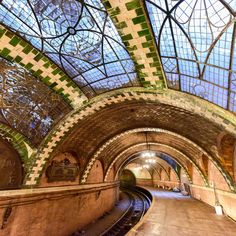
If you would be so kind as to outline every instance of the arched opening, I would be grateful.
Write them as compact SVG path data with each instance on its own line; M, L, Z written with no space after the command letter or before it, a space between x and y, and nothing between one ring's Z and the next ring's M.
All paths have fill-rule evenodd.
M120 179L120 186L123 187L134 187L136 184L136 178L134 174L131 170L125 169L121 172Z

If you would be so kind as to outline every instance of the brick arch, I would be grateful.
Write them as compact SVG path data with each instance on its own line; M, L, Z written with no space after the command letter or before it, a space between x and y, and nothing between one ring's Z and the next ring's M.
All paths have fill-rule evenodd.
M130 163L136 159L141 158L138 156L137 158L137 155L141 152L136 152L130 156L126 159L123 160L119 166L115 174L115 179L117 179L118 174L124 166L128 163ZM190 182L192 182L192 179L189 173L184 164L176 158L174 157L171 158L176 161L182 168L183 170L186 174ZM169 165L166 161L158 157L156 157L156 158L161 160L165 162L167 166L169 166L174 172L176 176L178 181L180 181L180 179L177 172L173 168L173 167ZM109 169L106 174L108 175L109 173ZM112 165L111 167L112 169L114 165ZM105 177L105 182L106 180L106 175ZM135 146L140 146L141 145L137 145ZM134 149L136 147L134 146L133 146ZM160 173L158 173L159 175L160 177ZM145 145L144 143L143 145ZM163 167L162 168L163 170Z
M18 132L14 129L9 126L2 123L0 123L0 137L11 145L15 150L18 154L24 166L24 171L26 175L29 171L30 173L30 165L31 159L35 158L36 150L28 139L20 133ZM23 179L23 185L25 181Z
M23 178L24 172L23 163L20 158L19 154L14 148L6 139L0 138L0 161L1 159L0 166L0 190L17 189L22 187L23 182Z
M120 168L120 172L122 169L123 168L125 168L134 161L139 159L138 154L139 153L136 153L134 154L125 160L123 164L122 163L122 168ZM160 176L160 174L157 168L158 167L158 164L154 165L151 165L151 169L155 172ZM146 168L150 173L151 178L152 176L151 170L150 170ZM118 171L117 170L115 177L116 179L118 175ZM141 165L141 163L136 162L136 163ZM159 166L159 167L163 168L163 166Z
M205 151L197 145L185 138L172 132L166 130L155 128L139 128L137 129L129 130L122 133L116 136L109 140L96 151L89 161L86 168L85 169L83 174L81 180L82 183L86 182L87 175L93 165L93 162L97 159L98 159L104 149L110 146L114 141L118 140L122 137L127 136L130 134L135 133L148 131L151 132L161 133L173 136L175 140L184 140L188 145L193 147L201 153L204 153L209 159L213 160L213 157L212 157ZM207 186L207 178L205 174L198 165L197 162L189 157L190 155L183 154L184 156L188 158L193 165L198 169L203 177L204 181ZM176 146L175 148L172 149L176 149ZM114 148L115 147L111 148L114 149ZM222 170L223 172L223 167Z
M166 167L171 169L175 175L177 180L180 180L177 172L167 161L157 156L154 158L158 160L157 163L153 164L152 166L156 172L159 176L160 177L161 177L160 174L156 168L156 165L161 167L159 168L161 168L165 169L165 173L166 171L165 167L160 163L160 161L164 163L166 166ZM139 155L140 153L141 152L133 154L129 159L125 161L128 161L128 164L127 165L132 162L135 161L135 160L140 158ZM168 176L169 178L170 180L170 175ZM124 166L124 163L121 165ZM113 168L113 167L114 166L110 167ZM117 172L118 174L118 171Z
M15 33L6 27L0 24L0 31L1 35L0 40L0 56L5 58L11 61L19 64L32 73L36 77L49 86L56 92L60 94L71 106L75 108L80 106L83 102L87 100L85 96L82 92L66 74L55 64L47 57L34 47L28 42L20 36Z
M183 162L183 160L184 159L190 161L191 159L180 152L178 153L181 155L183 159L181 159L180 160L180 156L175 156L173 152L170 151L178 151L168 146L156 143L150 143L151 146L152 144L152 149L150 150L161 152L171 156L183 169L186 173L188 177L190 182L192 182L192 179L187 167L186 163ZM141 143L132 146L128 149L121 153L117 156L116 157L110 165L106 173L105 179L104 179L106 182L106 177L109 173L110 169L111 168L116 165L117 165L117 168L115 169L118 169L116 173L118 173L118 172L121 167L123 162L125 162L127 156L126 152L131 151L132 153L132 149L139 148L140 148L140 152L141 150L145 150L146 146L146 143ZM207 178L204 175L197 165L193 163L194 166L196 167L206 186L208 186ZM137 153L137 149L133 152ZM120 162L117 164L118 160Z
M228 167L229 171L232 176L235 175L234 170L235 158L234 158L236 150L236 138L230 134L223 132L225 133L220 134L217 141L217 148L218 154L223 163Z
M174 91L169 90L163 93L159 93L149 90L133 88L134 89L123 89L107 93L101 96L96 97L62 121L48 136L45 141L41 146L32 167L32 171L27 179L27 185L35 185L42 172L43 169L46 162L50 158L53 153L62 143L68 135L76 131L79 123L83 122L93 115L107 108L116 106L117 105L132 101L137 102L146 102L156 104L170 105L179 109L180 115L184 111L190 112L192 115L201 117L206 121L216 125L219 129L223 129L228 132L236 136L236 122L233 115L214 105L190 95ZM188 116L183 114L184 118ZM102 143L105 140L101 140Z

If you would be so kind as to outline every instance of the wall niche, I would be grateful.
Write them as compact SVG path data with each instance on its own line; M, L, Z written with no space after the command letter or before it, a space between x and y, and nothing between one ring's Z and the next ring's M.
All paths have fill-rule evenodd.
M22 184L23 174L23 170L22 165L19 154L18 153L9 143L1 138L0 139L0 190L12 189L16 189L20 188Z

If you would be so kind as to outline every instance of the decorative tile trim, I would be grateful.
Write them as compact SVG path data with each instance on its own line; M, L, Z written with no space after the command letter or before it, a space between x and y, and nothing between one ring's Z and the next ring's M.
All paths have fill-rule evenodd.
M99 155L101 154L103 150L115 141L121 138L122 137L135 133L144 132L148 132L146 131L152 132L163 133L171 135L185 141L186 142L190 145L193 146L201 152L205 154L208 158L212 160L213 158L197 145L188 139L175 133L166 130L155 128L139 128L137 129L129 130L115 136L109 140L97 150L93 156L88 163L87 167L85 169L84 173L82 174L81 183L85 183L92 167L96 160L99 159ZM207 178L204 174L200 167L198 165L191 157L187 156L180 151L170 146L163 144L160 143L158 144L154 142L150 142L151 145L159 146L168 148L169 149L180 155L184 158L190 161L196 168L203 180L206 186L208 186L208 182ZM105 181L112 167L119 158L128 151L134 149L132 148L137 147L145 145L145 143L141 143L136 145L135 145L125 150L121 153L113 160L105 174ZM181 165L183 166L182 162Z
M121 137L132 133L143 132L155 132L168 134L182 140L187 143L191 146L193 146L197 149L212 161L213 163L223 176L225 179L231 190L234 191L234 182L231 176L224 169L219 161L215 159L203 149L199 146L190 140L180 135L173 132L162 129L156 128L137 128L139 129L135 129L124 132L114 137L106 142L105 144L101 146L95 154L90 160L82 176L81 181L83 183L85 183L87 179L89 173L93 165L97 158L104 148L108 146L108 145L116 140ZM205 179L204 181L206 185L208 184L207 179L204 175L203 173L199 173L202 177L203 175ZM197 170L199 171L199 168L198 168L196 163L195 162Z
M41 81L47 85L57 93L61 95L72 107L76 108L83 104L83 102L88 100L85 96L75 83L55 64L38 50L34 48L28 42L5 27L0 24L0 56L5 58L11 61L19 64L32 73L36 77L40 79Z
M228 132L235 136L236 136L236 120L234 115L215 105L191 95L171 90L164 91L162 90L159 91L142 88L127 88L106 93L92 99L79 109L62 120L49 134L45 140L44 144L39 149L39 151L34 163L31 174L27 176L26 185L36 185L42 172L46 162L50 157L53 152L69 133L73 131L79 121L80 121L102 109L113 104L118 104L125 101L150 101L173 106L187 110L203 117L211 121L224 128Z
M109 167L105 175L104 181L106 182L109 174L116 161L123 155L128 151L129 151L137 147L147 145L144 143L139 143L141 144L137 144L125 150L118 155L112 162L109 166ZM181 167L186 174L190 183L192 183L192 179L185 165L180 161L177 158L173 157L173 158ZM123 164L123 162L122 162L117 171L115 177L116 180L118 177L119 170L120 170ZM169 149L170 147L166 145L163 145L155 143L150 143L153 145L167 146ZM174 173L176 174L178 180L180 180L178 175L174 169ZM205 182L204 180L205 178L202 177L202 175L200 176L203 178L204 183ZM207 184L206 186L208 186L208 181ZM162 160L164 161L165 160L161 159ZM174 168L172 167L171 167L172 169ZM166 163L168 164L167 161Z
M1 123L0 124L0 134L1 138L2 138L11 144L13 147L18 153L20 157L23 164L24 169L25 173L28 173L30 168L32 164L31 161L32 161L31 158L33 158L36 152L36 150L29 142L27 138L26 138L21 134L14 130L10 127Z
M148 18L145 11L144 6L141 0L125 0L121 1L113 0L102 0L103 3L107 10L121 37L123 42L136 65L136 70L139 76L141 84L145 87L150 87L156 89L160 89L167 88L166 82L159 56L157 52L154 38Z

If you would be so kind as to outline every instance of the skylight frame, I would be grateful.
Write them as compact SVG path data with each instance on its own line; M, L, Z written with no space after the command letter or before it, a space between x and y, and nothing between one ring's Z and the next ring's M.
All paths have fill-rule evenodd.
M135 70L135 65L122 41L120 36L100 0L96 2L75 0L66 1L60 0L55 1L54 6L51 0L35 1L38 5L32 4L34 0L21 0L19 1L7 0L0 3L0 19L4 25L29 41L34 46L56 63L79 87L88 97L92 97L103 92L123 87L140 86L138 76ZM126 79L121 81L107 71L116 61L116 74L119 79L121 74ZM98 79L93 75L87 75L90 70L97 70ZM50 8L54 14L54 18L61 24L55 24L52 20ZM76 17L72 14L73 10L73 6L78 8ZM63 7L68 2L72 5L69 8ZM103 87L99 89L99 81L102 81ZM129 66L127 66L122 61L129 61ZM76 55L72 53L77 46ZM63 10L68 12L63 16ZM49 24L52 27L42 27ZM20 3L22 7L15 7ZM14 24L10 24L13 19ZM48 33L53 32L51 36ZM82 56L83 52L86 57ZM21 23L23 27L19 27ZM109 83L112 79L113 83ZM19 16L20 12L23 15ZM61 31L56 33L56 30ZM129 67L132 63L132 68ZM134 79L134 72L136 75Z
M160 55L162 64L167 80L168 87L174 89L189 93L200 97L233 112L236 112L236 88L232 89L233 85L231 84L236 81L233 77L236 72L236 68L233 68L233 63L236 63L236 47L235 43L236 31L236 2L235 5L235 9L232 9L233 4L229 5L226 1L220 0L216 1L210 0L195 0L187 1L181 0L177 1L165 0L145 0L145 7L155 39L156 45ZM199 54L197 56L196 48L189 33L191 33L191 27L189 32L186 32L186 25L181 25L174 16L178 8L181 9L181 4L201 4L198 2L204 2L208 8L206 8L206 13L217 1L228 11L231 18L220 32L222 35L217 42L216 37L212 44L205 61L198 58ZM221 40L229 29L233 27L230 41L231 45L230 50L230 60L228 61L229 67L225 68L217 65L209 63L209 57L212 57L215 48L217 48L217 43L220 44ZM216 71L224 70L228 72L227 86L222 86L222 81L218 83L211 78L207 78L206 71L209 68ZM186 58L186 54L179 54L179 49L177 45L181 40L182 35L176 34L176 28L173 24L177 25L179 31L181 31L185 38L191 46L186 51L194 50L188 54L190 54L196 58ZM214 86L209 91L206 87L202 86L202 90L200 94L190 87L190 78L198 79L198 85L206 82L210 86ZM192 76L189 72L184 75L181 60L188 61L184 64L187 65L191 62L195 63L196 67L195 71L199 76ZM162 39L164 28L166 25L169 30L169 37ZM164 41L170 45L171 45L169 49L168 48L162 49L161 46L162 41ZM196 17L194 14L197 8L196 6L191 14L189 21ZM184 76L189 76L184 80L189 82L188 88L186 82L185 85L183 81ZM214 60L221 57L219 53ZM192 69L191 66L187 66L188 71ZM166 66L164 62L168 63L168 67ZM163 54L166 50L167 55ZM227 95L226 97L225 90L227 90ZM187 15L186 11L182 13ZM205 20L201 18L202 23ZM201 70L204 65L204 71ZM219 9L220 12L223 9ZM224 49L226 52L226 47ZM173 71L168 71L168 69ZM204 87L205 93L203 90Z

